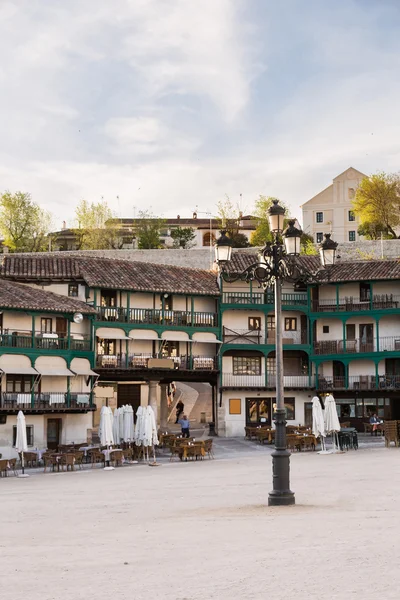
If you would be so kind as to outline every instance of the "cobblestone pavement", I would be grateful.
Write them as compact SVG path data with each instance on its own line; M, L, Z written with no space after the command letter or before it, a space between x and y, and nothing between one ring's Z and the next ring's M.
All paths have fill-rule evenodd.
M304 600L397 599L400 580L398 566L400 559L398 504L400 489L400 448L384 449L375 439L359 451L321 456L313 452L295 453L291 461L291 485L296 494L296 506L268 508L267 500L272 481L270 448L241 440L217 440L215 446L219 460L163 463L159 468L136 465L108 471L96 469L72 473L51 474L23 479L0 479L2 509L0 513L2 579L1 600L62 600L94 598L98 600L147 600L154 597L163 600L263 600L267 598Z

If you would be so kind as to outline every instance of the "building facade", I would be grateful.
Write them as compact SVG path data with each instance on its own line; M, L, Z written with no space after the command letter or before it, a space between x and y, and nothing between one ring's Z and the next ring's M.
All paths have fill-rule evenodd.
M287 284L283 290L283 345L285 400L288 424L311 424L312 398L315 394L333 393L337 403L340 420L363 430L363 424L375 413L382 418L400 419L400 262L392 261L344 262L332 268L327 281L320 284L301 288ZM228 283L222 282L221 304L222 344L220 352L219 421L219 435L241 436L247 424L271 424L274 406L275 372L274 336L275 332L274 293L244 282ZM256 259L246 254L233 254L233 268L239 272ZM311 270L317 270L319 265L318 257L301 257Z
M339 243L356 241L360 238L357 232L359 224L358 219L352 211L352 203L357 189L363 178L368 176L351 167L333 179L332 184L302 205L303 229L306 233L313 236L315 243L322 243L324 233L332 233L333 238Z

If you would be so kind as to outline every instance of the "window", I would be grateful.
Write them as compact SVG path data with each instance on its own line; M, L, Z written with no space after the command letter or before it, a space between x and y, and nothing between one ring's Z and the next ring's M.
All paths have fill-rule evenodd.
M101 293L101 306L106 307L115 307L116 305L117 294L116 290L102 290Z
M349 231L349 241L352 242L356 241L356 232L354 231Z
M297 331L297 318L293 317L285 317L285 331Z
M323 212L316 212L316 222L319 223L323 223Z
M323 325L323 333L325 334L329 333L329 326L327 325Z
M267 357L266 362L266 366L268 375L272 375L276 374L276 361L275 357Z
M68 296L73 297L78 297L78 284L69 284L68 287Z
M249 317L248 320L248 326L249 330L261 330L261 318L259 317Z
M32 377L29 375L8 375L6 383L6 392L11 393L30 393L32 388Z
M162 352L162 357L177 357L179 354L179 342L177 341L171 341L171 340L163 343Z
M215 241L215 237L213 233L210 233L208 230L203 236L203 247L213 245ZM210 241L211 239L211 243L210 245Z
M52 333L52 319L50 318L41 318L41 333Z
M116 340L103 339L99 339L98 342L98 355L116 355Z
M371 297L371 284L368 282L360 282L360 300L361 302L365 301L369 301Z
M348 213L348 220L352 222L355 221L355 214L353 210L349 210Z
M229 399L229 414L238 415L242 414L241 413L241 399Z
M268 315L267 318L267 330L270 331L274 331L275 329L275 316L274 314L272 315Z
M255 424L270 425L272 416L271 411L271 398L263 398L265 399L257 398L246 398L246 422L249 424Z
M316 235L316 243L322 243L323 239L323 233L321 232L317 232Z
M34 429L33 425L27 425L26 427L27 443L28 446L33 446L34 444ZM17 431L17 427L15 424L13 427L13 446L15 447L16 443Z
M233 374L236 375L248 374L253 375L261 375L261 357L257 356L253 357L247 357L233 356Z
M164 310L168 311L173 309L173 302L172 295L166 294L164 294L160 296L160 307L161 309L164 302Z
M284 400L284 406L286 410L286 416L287 420L294 420L295 418L295 398L293 397L285 397ZM276 405L276 398L272 398L273 406L273 410L275 413Z

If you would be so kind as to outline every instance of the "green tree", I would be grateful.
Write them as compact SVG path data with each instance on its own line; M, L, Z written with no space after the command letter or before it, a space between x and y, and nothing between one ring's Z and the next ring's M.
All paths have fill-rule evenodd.
M359 217L361 228L375 236L377 231L386 233L390 238L395 239L398 237L395 230L400 224L400 179L398 174L389 174L380 172L369 177L364 178L357 189L353 204L354 213Z
M156 249L162 247L160 238L161 230L165 225L165 220L154 216L150 211L139 211L139 218L135 220L134 225L139 249Z
M257 227L251 237L251 246L264 246L267 241L271 241L274 240L270 231L268 215L268 211L273 202L277 198L260 195L255 204L255 209L254 213L257 221ZM288 217L288 209L283 202L279 201L281 206L285 208L286 220Z
M52 225L52 217L50 213L42 209L37 203L33 202L29 193L19 192L12 193L6 190L0 197L0 230L4 238L4 245L14 252L36 252L46 250L48 242L47 237Z
M182 228L178 226L176 229L171 230L171 238L174 240L173 245L174 248L181 248L188 249L192 248L195 244L194 239L195 241L196 235L194 229L190 227Z
M318 251L313 241L312 237L307 234L303 234L301 240L301 249L300 251L301 255L318 255Z
M119 221L104 200L98 203L90 203L85 200L81 200L75 210L75 218L79 227L75 231L78 247L81 249L118 249L122 247L122 240Z
M373 222L369 222L365 221L363 224L359 225L358 230L358 234L364 237L369 240L375 240L383 238L385 239L389 239L392 237L388 234L387 230L383 224L378 222L379 221Z

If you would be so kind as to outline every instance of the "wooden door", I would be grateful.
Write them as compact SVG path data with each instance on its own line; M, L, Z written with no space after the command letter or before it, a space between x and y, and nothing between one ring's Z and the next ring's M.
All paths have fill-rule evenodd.
M62 419L55 419L51 418L53 419L48 419L47 424L47 449L57 449L60 443L61 435L62 423Z
M62 317L56 317L56 332L60 339L61 338L66 338L67 336L67 319Z
M312 402L305 402L304 405L304 423L306 427L312 427L312 406L313 406Z
M117 390L117 406L120 407L124 405L131 405L133 409L135 416L138 407L140 406L141 388L141 384L119 384Z
M301 327L301 344L307 344L308 342L308 333L307 316L305 315L301 315L300 319Z

